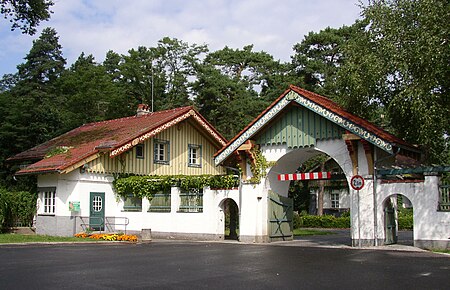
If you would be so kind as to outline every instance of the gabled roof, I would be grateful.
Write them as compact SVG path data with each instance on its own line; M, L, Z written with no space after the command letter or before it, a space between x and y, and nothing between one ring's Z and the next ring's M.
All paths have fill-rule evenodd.
M17 172L16 174L33 174L53 172L67 173L98 157L100 152L109 152L110 157L117 156L149 138L186 119L190 118L205 130L206 134L218 148L226 144L226 139L192 107L190 106L180 108L141 115L105 121L86 124L28 150L18 154L7 160L14 161L41 160Z
M337 104L329 99L320 95L292 85L267 108L220 150L214 155L215 159L215 164L218 165L222 162L246 141L254 136L289 104L295 103L314 112L378 147L390 153L393 153L393 147L401 147L414 152L418 152L417 148L371 123L368 121L348 112Z

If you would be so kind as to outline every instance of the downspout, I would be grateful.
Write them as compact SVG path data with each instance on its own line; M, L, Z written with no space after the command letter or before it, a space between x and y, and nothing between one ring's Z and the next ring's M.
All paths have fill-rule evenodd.
M377 231L378 231L377 210L376 194L377 180L377 164L380 162L392 157L395 157L400 151L400 147L397 148L397 152L394 153L378 160L377 159L377 155L376 153L377 151L375 146L374 154L373 183L373 193L374 213L374 245L378 247L378 236Z

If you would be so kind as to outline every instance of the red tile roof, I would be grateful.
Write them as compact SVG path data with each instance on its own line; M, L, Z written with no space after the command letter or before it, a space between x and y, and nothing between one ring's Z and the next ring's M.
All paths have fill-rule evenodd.
M323 96L295 86L291 84L289 88L269 106L251 122L214 155L216 157L220 154L237 139L251 127L291 91L293 91L299 94L309 100L350 121L361 126L362 127L396 146L400 145L401 146L417 152L418 149L401 139L380 128L368 121L348 112L333 101Z
M72 166L81 166L77 163L84 162L90 158L95 158L97 153L104 151L108 151L111 153L115 150L129 144L125 149L121 150L118 154L127 150L136 145L134 141L138 139L142 141L154 135L181 121L191 117L199 123L211 136L218 146L222 146L226 143L226 139L221 136L193 107L189 106L180 108L141 115L105 121L86 124L28 150L7 159L11 161L41 160L17 172L17 174L24 174L54 172L61 172L66 170ZM64 150L63 154L59 154L45 158L46 154L50 155L54 149ZM149 136L149 132L155 133Z

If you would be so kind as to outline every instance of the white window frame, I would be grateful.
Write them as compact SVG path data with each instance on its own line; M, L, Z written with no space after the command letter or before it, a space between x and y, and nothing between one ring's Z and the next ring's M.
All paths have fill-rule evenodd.
M154 139L154 163L159 164L163 164L167 165L169 164L170 156L170 142L165 140Z
M340 203L340 196L339 192L331 192L330 195L331 208L338 209L339 209Z
M202 167L202 147L201 145L193 144L188 144L188 166L191 167L195 167L199 168Z
M38 188L38 191L41 198L42 204L41 214L48 215L55 215L56 211L56 187L49 187L45 188Z

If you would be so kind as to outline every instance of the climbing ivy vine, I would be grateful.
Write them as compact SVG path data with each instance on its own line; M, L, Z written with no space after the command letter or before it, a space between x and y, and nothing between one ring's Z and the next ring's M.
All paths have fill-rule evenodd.
M145 197L150 198L157 193L163 191L165 192L169 190L171 186L177 186L185 190L193 188L198 188L209 187L215 189L228 189L240 186L239 185L239 177L234 175L201 175L193 176L181 175L159 176L155 175L147 176L136 176L116 175L113 184L116 193L120 196L125 196L129 194L132 194L137 197Z
M254 159L254 162L250 162L250 169L252 173L253 176L247 181L250 183L259 183L263 177L264 178L267 174L267 169L275 164L275 162L268 162L258 147L257 148L256 146L251 149L250 150Z

